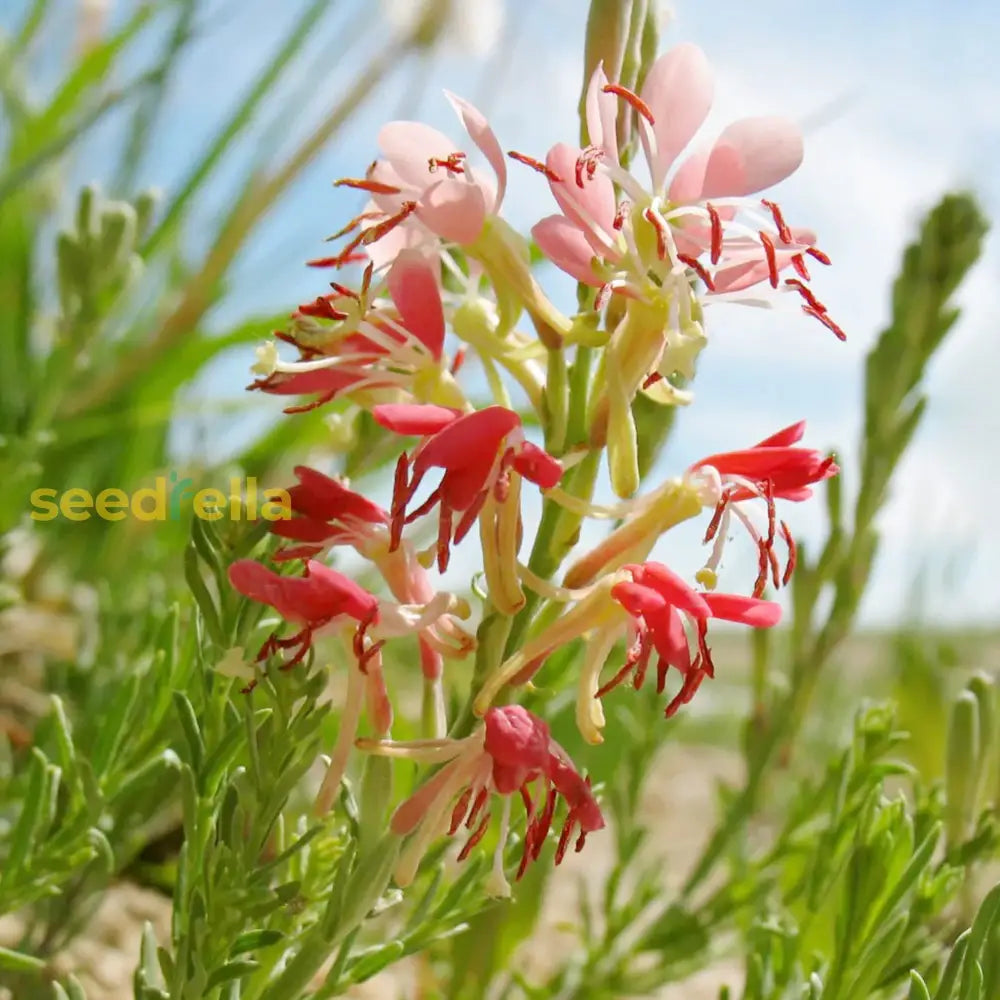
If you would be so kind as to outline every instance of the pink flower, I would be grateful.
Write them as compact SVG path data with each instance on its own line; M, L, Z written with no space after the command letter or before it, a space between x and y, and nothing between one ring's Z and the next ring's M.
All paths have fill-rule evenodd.
M812 485L838 474L839 470L833 458L814 449L797 446L805 431L805 420L779 431L750 448L708 456L693 464L686 473L686 481L697 490L704 505L716 507L705 536L705 544L714 541L712 554L698 576L708 586L713 586L734 516L744 526L758 550L759 560L758 575L753 591L755 596L762 594L770 576L774 588L787 584L794 569L796 556L794 540L788 525L777 519L775 500L802 501L812 496ZM763 500L768 520L764 531L758 529L744 508L746 501ZM780 573L775 546L779 531L788 552L786 568Z
M793 266L799 275L782 286L803 296L806 311L843 336L807 286L806 255L828 264L809 230L789 228L775 203L750 198L789 176L802 162L802 139L795 125L781 118L744 119L727 127L709 150L696 151L679 160L703 124L712 103L713 79L707 59L697 46L684 43L655 60L638 95L608 81L602 66L597 68L587 89L586 112L591 145L584 150L561 143L551 148L544 167L562 214L545 218L531 230L538 245L555 264L579 280L601 289L598 306L613 292L643 299L658 295L675 296L679 325L697 321L697 310L690 307L692 277L698 276L709 290L707 301L767 281L778 289L780 271ZM620 164L615 127L618 100L624 100L635 110L650 180L648 188Z
M395 433L420 436L424 439L409 459L404 452L397 466L392 511L393 546L398 545L404 524L438 506L439 512L437 559L440 571L447 569L451 545L459 543L475 523L490 494L501 504L507 499L512 471L546 489L558 484L563 468L557 460L525 438L519 415L503 406L492 406L467 414L441 407L387 404L374 407L373 415L378 423ZM415 512L406 511L425 475L433 468L444 470L439 484Z
M447 763L398 807L391 820L391 829L399 835L413 835L402 853L395 878L402 887L411 882L420 860L450 813L448 832L454 835L462 825L472 831L458 858L463 861L488 830L491 818L488 804L492 794L502 798L502 816L490 890L493 895L511 894L503 869L503 854L509 830L510 799L516 792L524 804L527 818L523 852L516 878L520 879L530 862L537 860L553 822L557 800L562 797L568 806L556 851L555 863L560 864L576 831L576 851L582 850L587 834L603 828L606 824L588 783L576 770L567 753L551 737L547 723L519 705L506 705L486 711L481 729L465 740L399 742L362 740L358 745L363 749L388 756Z
M440 131L419 122L395 121L385 124L379 132L378 143L383 158L375 162L364 179L346 179L337 183L370 192L373 201L345 232L357 230L336 261L345 264L359 248L365 248L379 266L388 261L403 247L429 249L436 239L466 245L476 241L488 216L498 214L505 192L507 176L503 151L485 116L466 100L445 91L471 142L480 150L493 170L493 178L468 165L468 155ZM384 240L392 247L376 248Z
M258 351L260 360L255 369L264 375L249 387L278 395L317 395L313 402L288 408L287 412L307 411L342 395L381 391L398 397L400 390L417 399L428 389L448 391L457 400L461 400L443 356L445 322L437 273L416 250L403 250L394 260L384 280L389 302L370 293L371 269L367 271L360 293L335 283L335 292L298 307L293 334L280 336L300 349L301 359L296 362L281 362L273 346Z

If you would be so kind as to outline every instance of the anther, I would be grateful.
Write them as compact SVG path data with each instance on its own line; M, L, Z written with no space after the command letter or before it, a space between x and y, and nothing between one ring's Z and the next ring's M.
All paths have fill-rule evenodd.
M584 174L588 180L593 178L599 162L604 156L604 151L598 146L588 146L577 159L575 166L575 179L578 187L583 188Z
M562 178L553 170L544 163L535 158L512 150L507 152L508 157L529 167L545 176L549 180L555 182L561 182Z
M678 260L694 271L710 291L714 291L715 287L713 279L705 267L695 258L685 254L677 254Z
M401 193L401 189L397 187L367 178L344 178L334 182L334 187L346 187L365 191L373 194L396 195Z
M792 233L783 217L779 206L775 203L766 199L762 199L763 206L771 212L773 218L781 240L786 244L790 244L794 242Z
M667 256L667 244L664 220L655 212L651 208L647 208L643 213L643 217L652 225L656 232L657 242L657 255L660 260L665 260Z
M713 265L718 263L722 252L723 234L722 221L718 211L711 203L706 203L706 209L709 215L711 230L711 261Z
M455 152L444 158L431 157L428 162L428 166L429 172L433 173L440 167L453 174L460 174L465 172L465 167L463 162L466 158L466 154L462 152Z
M786 522L782 520L780 524L781 533L787 547L788 557L785 569L782 578L782 585L787 586L793 574L797 561L797 547L791 532Z
M769 280L772 288L778 288L778 271L776 255L774 244L769 235L761 230L758 235L763 246L768 266L769 274Z
M647 120L650 125L655 125L655 119L650 108L638 95L619 84L609 83L603 87L603 92L613 94L625 101L641 116Z
M815 247L810 247L805 250L805 253L817 260L819 262L825 265L829 265L831 261L827 254Z
M617 231L622 230L629 211L631 208L631 203L623 199L617 209L613 222L613 229Z
M417 209L417 203L413 201L407 201L402 204L400 211L386 219L382 222L365 230L361 237L361 242L365 245L370 245L383 237L404 222Z

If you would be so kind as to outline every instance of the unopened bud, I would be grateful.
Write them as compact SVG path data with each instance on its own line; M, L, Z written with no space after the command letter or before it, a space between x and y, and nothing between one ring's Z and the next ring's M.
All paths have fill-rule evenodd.
M981 765L980 750L980 718L978 701L973 693L967 690L960 693L953 704L948 733L946 764L946 806L945 815L948 840L953 846L965 841L974 819L976 793Z

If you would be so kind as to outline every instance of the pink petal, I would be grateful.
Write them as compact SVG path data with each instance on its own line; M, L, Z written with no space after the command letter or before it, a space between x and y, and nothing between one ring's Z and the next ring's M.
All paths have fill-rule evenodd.
M483 192L478 185L462 180L447 178L438 181L424 191L416 214L424 224L443 239L464 245L472 243L481 233L486 216L485 198Z
M475 106L454 94L446 90L445 95L454 108L470 137L489 162L496 176L498 185L491 212L496 213L499 209L505 193L507 178L506 158L498 141L486 118Z
M706 171L702 193L703 198L744 196L770 187L784 179L796 170L803 158L803 145L800 131L794 123L781 118L766 117L746 119L736 122L726 128L713 147Z
M430 404L379 404L372 409L372 414L377 423L389 430L402 435L425 436L435 434L462 416L462 411Z
M391 298L399 311L403 326L426 346L436 360L441 358L445 329L443 310L436 274L422 254L414 250L403 250L396 258L386 277Z
M579 228L563 215L555 215L544 218L532 228L531 233L534 240L546 257L562 270L577 280L594 287L602 286L603 280L593 269L594 251Z
M422 190L436 179L436 174L430 170L430 160L435 159L444 160L459 151L451 139L436 129L422 123L409 121L392 121L380 128L377 140L380 150L398 176L405 184L414 186Z
M587 90L585 105L587 130L590 144L602 148L609 161L615 163L619 161L617 130L618 100L614 94L604 93L603 89L609 82L601 61L592 75Z
M709 158L709 154L705 151L693 153L684 159L676 172L669 187L668 198L673 204L691 204L701 200L701 194Z
M707 593L702 596L709 605L713 617L759 628L775 626L780 621L782 612L778 603L732 594Z
M596 251L603 253L605 249L614 247L613 225L617 207L613 183L607 175L599 171L589 180L584 174L581 187L576 181L576 164L582 150L561 142L551 148L546 158L546 166L558 176L560 180L550 180L550 188L564 215L577 225L589 238Z
M448 790L459 761L453 760L441 768L408 798L399 805L391 817L390 824L392 831L399 835L407 835L414 830L427 813L438 796Z
M649 162L654 190L659 190L670 166L703 124L712 104L714 85L711 67L700 47L686 43L675 47L657 59L647 74L640 96L650 109L655 121L652 129L656 145L655 153L650 147L648 133L644 126L641 133L646 156Z

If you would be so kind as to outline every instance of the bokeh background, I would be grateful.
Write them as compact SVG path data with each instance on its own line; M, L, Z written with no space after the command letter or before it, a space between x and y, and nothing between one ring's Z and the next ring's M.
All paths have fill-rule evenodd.
M996 59L1000 16L986 0L966 0L960 13L938 3L841 4L821 12L787 0L750 5L734 2L678 3L663 6L663 45L684 39L703 45L717 70L717 100L706 134L743 115L787 114L801 123L807 135L806 163L779 191L787 217L815 229L835 265L818 278L819 293L850 337L844 346L790 309L764 313L726 306L710 313L712 344L700 367L695 407L682 414L662 465L666 474L707 453L760 438L779 426L808 415L812 441L839 449L849 474L860 420L861 359L888 315L890 286L900 254L922 211L948 186L974 189L988 216L1000 206L1000 74ZM331 179L358 174L373 157L378 125L393 117L419 118L449 131L455 125L440 90L448 86L487 112L504 146L541 156L554 141L575 136L586 4L579 0L481 0L456 6L433 47L389 57L355 113L262 215L234 260L221 294L198 327L222 333L253 317L280 313L315 295L322 282L302 262L323 252L323 239L361 206L357 193L331 188ZM1000 404L994 387L1000 362L997 240L990 236L982 259L959 295L964 315L929 373L931 406L881 519L882 552L860 616L864 624L883 625L925 615L946 624L989 623L1000 613L1000 591L994 576L1000 550L995 512L1000 504ZM154 186L174 194L307 8L303 3L209 1L150 4L153 15L116 64L108 84L121 86L161 59L185 11L191 11L139 157L124 167L120 156L133 122L134 100L111 109L62 167L65 192L94 180L116 196ZM326 4L248 126L235 137L193 200L179 238L181 260L191 267L210 250L218 226L254 171L273 169L310 136L344 92L411 27L421 5L407 0L343 0ZM277 420L273 401L241 396L251 350L240 344L206 363L180 391L170 441L176 461L229 459ZM29 90L40 97L55 87L83 33L107 37L134 16L138 4L126 0L56 1L35 41ZM539 176L515 168L505 213L524 228L549 210L549 192ZM0 25L10 33L28 10L27 0L4 0ZM821 509L802 510L798 527L808 539L820 531ZM570 304L571 285L554 274L547 276ZM469 568L457 565L455 583Z

